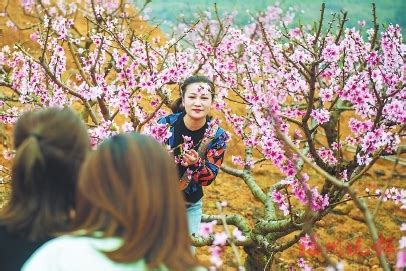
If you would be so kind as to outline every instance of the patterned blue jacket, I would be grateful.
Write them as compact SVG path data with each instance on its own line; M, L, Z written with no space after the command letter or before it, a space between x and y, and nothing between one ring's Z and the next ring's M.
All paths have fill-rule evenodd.
M213 138L209 144L207 148L205 158L203 162L198 165L192 165L187 168L192 170L192 180L189 185L184 191L185 194L195 193L201 186L206 186L212 183L215 179L218 173L220 167L222 163L226 146L226 142L228 138L228 134L220 126L215 133ZM174 123L182 116L182 112L163 117L157 121L161 124L168 124L170 128L171 135L166 142L170 147L172 149L177 146L174 146L174 140L176 131L174 131Z

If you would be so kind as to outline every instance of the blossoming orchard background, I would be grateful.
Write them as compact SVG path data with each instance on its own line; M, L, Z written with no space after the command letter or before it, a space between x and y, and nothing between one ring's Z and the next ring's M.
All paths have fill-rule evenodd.
M304 0L300 1L292 0L273 1L265 0L248 1L240 0L197 0L193 1L181 0L152 0L146 14L152 22L160 24L162 29L166 32L170 32L172 26L177 23L178 18L184 17L189 20L195 17L199 11L204 11L213 7L214 3L217 3L219 11L237 12L237 14L235 22L240 25L246 24L255 17L254 14L259 11L264 11L270 5L279 2L281 8L285 10L290 9L295 9L294 23L312 24L318 18L321 4L326 2L326 14L337 13L341 11L350 11L348 25L349 27L358 25L356 22L366 20L366 27L372 27L371 4L375 2L379 13L379 23L384 24L394 23L401 25L403 36L405 32L406 19L403 12L406 8L406 2L402 0L381 0L377 1L365 0L354 1L348 0L328 0L324 1L318 0ZM143 0L133 0L133 3L138 6L143 4Z
M0 99L0 150L2 154L0 170L0 205L6 201L9 192L10 170L13 154L10 132L18 116L26 110L47 106L71 106L80 113L87 124L94 144L118 132L138 131L152 135L162 142L168 135L168 127L156 124L156 120L168 111L168 106L179 94L178 83L191 74L204 73L212 79L217 90L213 113L231 134L224 164L215 183L205 189L204 222L200 236L193 238L198 258L213 269L230 270L244 267L248 270L330 268L354 270L389 270L391 266L404 267L406 240L402 233L406 228L405 142L406 106L405 46L401 34L404 30L403 1L381 1L373 6L368 1L348 2L328 1L326 5L312 1L301 1L302 6L291 6L294 1L282 1L280 5L266 1L219 1L216 5L211 1L159 1L77 0L73 1L5 0L0 3Z

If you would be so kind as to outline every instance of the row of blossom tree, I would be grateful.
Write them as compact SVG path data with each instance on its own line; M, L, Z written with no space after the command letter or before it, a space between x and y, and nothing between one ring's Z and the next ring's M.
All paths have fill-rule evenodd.
M29 26L20 26L8 11L10 3L6 5L3 15L8 17L7 25L17 31L30 31L31 42L17 44L12 48L5 46L0 51L0 84L3 88L0 104L0 122L13 124L23 111L44 106L73 106L79 110L87 124L94 145L117 132L140 131L153 136L162 142L168 137L168 127L156 124L156 120L167 112L166 108L177 94L178 83L191 74L203 73L212 79L218 91L215 106L233 130L233 135L244 143L245 155L232 157L233 166L224 165L221 170L243 180L263 208L263 215L254 218L255 224L251 227L246 218L239 215L205 215L203 221L234 225L238 230L221 238L213 232L193 239L196 246L213 246L213 264L221 265L218 255L222 245L243 246L247 254L246 267L250 270L270 268L275 253L283 251L297 243L319 242L312 237L314 223L326 216L341 202L351 196L364 215L382 268L389 271L389 265L379 243L378 234L366 204L351 188L379 158L406 153L401 144L406 122L406 69L405 60L406 48L398 25L390 25L380 32L373 7L374 28L365 30L361 21L359 28L346 29L347 13L335 14L326 21L323 4L320 19L313 27L291 25L294 14L274 5L253 17L252 23L241 27L233 23L233 14L220 14L216 11L203 13L197 22L180 22L172 36L166 40L156 34L156 29L141 24L139 15L125 1L113 0L106 1L94 0L77 1L70 3L33 0L23 2L21 9L32 20ZM254 167L270 161L287 177L281 180L269 180L269 186L264 190L256 183ZM384 190L385 195L406 208L406 190L392 189L390 194ZM324 182L315 187L310 185L305 163L322 175ZM349 126L350 134L343 133L342 126ZM331 266L337 265L325 254Z

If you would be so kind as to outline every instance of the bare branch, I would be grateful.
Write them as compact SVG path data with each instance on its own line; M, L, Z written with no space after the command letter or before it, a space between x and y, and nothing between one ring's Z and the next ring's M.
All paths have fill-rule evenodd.
M372 10L373 18L373 22L374 28L373 26L374 31L371 42L371 46L370 49L372 52L375 48L376 43L377 39L378 32L379 30L379 26L377 22L376 8L376 4L374 3L372 3Z
M343 13L343 18L341 19L339 27L339 31L337 35L335 40L335 44L338 44L340 40L341 36L344 31L344 27L347 20L348 20L347 17L348 13L346 12Z
M313 42L313 46L316 46L317 43L320 35L324 19L325 3L322 3L321 10L320 9L321 13L320 18L318 25L319 25L315 38Z

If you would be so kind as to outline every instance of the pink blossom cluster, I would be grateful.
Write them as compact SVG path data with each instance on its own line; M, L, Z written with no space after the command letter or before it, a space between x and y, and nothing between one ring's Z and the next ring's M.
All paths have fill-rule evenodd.
M315 119L318 124L323 124L329 121L330 117L330 112L328 110L324 109L313 109L311 113L311 117Z
M329 199L328 195L322 195L318 192L317 187L311 188L308 184L309 177L307 174L303 174L299 179L293 177L289 177L281 181L281 184L287 185L292 192L295 197L301 204L305 205L309 205L309 197L310 199L310 208L314 211L324 210L329 204ZM279 207L279 209L283 211L285 216L290 214L289 205L288 206L287 196L279 191L275 190L272 193L273 201L277 203Z
M19 116L23 113L19 108L15 107L12 107L7 109L3 112L1 112L0 116L0 120L2 123L9 124L13 124L18 120Z
M332 166L337 164L337 160L333 151L334 150L328 149L323 147L318 150L317 151L318 154L323 161L327 164Z
M152 125L147 125L144 129L143 131L144 133L153 137L159 142L162 144L164 144L172 134L170 131L170 127L166 124L154 124Z
M399 241L399 250L397 254L397 258L396 265L397 268L401 269L406 267L406 236L402 236L400 240ZM406 223L402 223L400 230L402 231L406 231Z
M372 159L372 155L379 151L384 151L389 153L393 153L396 149L400 142L399 136L388 131L387 133L382 126L372 131L366 132L361 140L360 144L361 148L361 152L357 154L357 162L362 165L363 164L368 164Z
M312 249L314 249L316 245L315 242L314 237L309 235L310 234L306 234L300 238L299 243L305 250Z
M204 134L204 137L211 138L215 137L215 135L220 124L220 120L215 118L213 118L207 123L207 127Z
M115 127L114 131L112 130L112 126L116 126L112 121L104 121L98 126L89 130L90 139L91 141L91 145L94 147L101 142L106 139L118 133L118 129L119 128Z
M358 136L361 135L362 135L369 131L373 128L373 123L371 120L361 121L354 118L350 118L349 123L348 121L349 127L354 134Z
M194 143L191 137L182 135L183 139L183 142L180 146L176 146L180 148L180 154L177 156L175 156L175 163L180 164L186 167L187 165L183 159L184 155L190 150L193 149L194 145Z
M326 40L326 45L322 53L322 56L323 58L327 63L334 62L338 61L341 53L340 50L340 46L335 43L334 38L335 37L329 36Z
M286 216L290 214L289 206L288 203L286 195L285 195L278 191L274 190L272 193L273 199L274 202L278 204L280 210L284 212L282 213Z
M309 265L308 265L307 261L303 258L299 258L297 262L297 264L300 269L300 270L305 271L311 271L312 269L313 268Z

